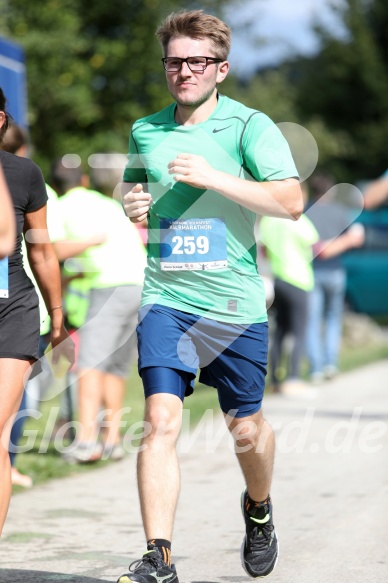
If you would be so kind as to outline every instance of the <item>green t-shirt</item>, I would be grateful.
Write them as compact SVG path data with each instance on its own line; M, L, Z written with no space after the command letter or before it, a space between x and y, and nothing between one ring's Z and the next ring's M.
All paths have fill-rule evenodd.
M262 217L259 227L259 238L266 247L272 270L274 276L305 291L311 291L314 286L314 276L312 264L313 258L313 251L312 246L319 241L319 235L313 224L306 215L302 215L298 221L294 222L271 217Z
M178 125L175 121L175 103L153 115L137 121L132 128L127 168L124 174L124 182L147 182L154 201L149 213L148 256L142 305L157 303L183 311L226 322L247 324L266 321L265 294L263 282L257 270L254 228L256 214L215 192L196 188L174 181L168 171L168 163L181 153L201 154L213 168L250 180L262 181L279 180L298 176L287 142L275 124L266 116L224 96L219 96L217 107L205 122L189 126Z

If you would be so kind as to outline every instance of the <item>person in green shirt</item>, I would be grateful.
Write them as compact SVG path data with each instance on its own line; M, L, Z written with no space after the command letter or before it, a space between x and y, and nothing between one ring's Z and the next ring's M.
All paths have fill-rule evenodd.
M319 240L318 232L306 215L302 215L297 222L283 221L273 217L263 217L259 226L259 236L266 249L274 278L276 321L271 353L271 384L274 390L290 396L307 390L301 380L301 364L305 351L305 340L307 325L309 293L314 289L314 274L312 265L313 257L313 247ZM292 346L286 378L282 383L279 373L281 365L283 344L287 334L292 335Z
M153 583L157 580L178 583L176 569L171 563L171 539L179 489L179 469L175 446L180 432L184 396L192 393L197 369L201 369L200 381L217 388L221 408L238 447L238 458L247 487L242 496L242 506L246 529L242 550L242 566L252 578L271 573L277 561L278 546L273 524L270 490L274 452L274 434L263 417L261 409L267 362L267 322L264 287L256 266L256 243L253 230L257 214L273 215L293 220L302 212L302 201L297 172L286 141L274 123L264 114L219 94L217 88L229 72L230 28L219 19L198 10L168 15L156 32L162 48L167 85L175 103L160 112L137 121L131 131L128 164L124 174L123 208L132 222L148 220L148 261L138 327L139 367L146 398L145 422L150 429L142 441L138 459L138 481L143 522L148 551L119 579L120 583ZM263 438L266 444L263 452L256 446ZM249 434L247 423L256 430Z
M305 354L309 355L312 347L318 343L320 327L313 316L311 307L317 291L316 264L331 261L346 250L362 245L364 240L363 230L358 224L343 232L345 228L344 218L337 209L330 222L323 202L314 201L297 222L283 221L273 217L263 217L259 226L259 238L265 246L275 280L274 284L275 298L274 305L276 316L271 355L271 377L272 389L290 397L309 397L314 395L315 391L301 380L301 361ZM280 376L283 342L288 334L292 338L292 347L285 379ZM304 183L302 189L307 203L307 187Z

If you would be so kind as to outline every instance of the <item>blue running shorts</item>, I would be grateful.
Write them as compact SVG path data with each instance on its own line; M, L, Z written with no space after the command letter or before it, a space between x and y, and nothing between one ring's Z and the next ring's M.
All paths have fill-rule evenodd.
M236 417L245 417L253 414L260 409L264 392L268 349L268 322L244 325L225 323L180 311L161 305L156 304L143 306L139 312L139 323L137 328L139 359L139 373L142 378L146 397L158 393L168 393L177 395L181 400L193 393L196 374L200 368L199 382L217 388L219 401L222 411Z

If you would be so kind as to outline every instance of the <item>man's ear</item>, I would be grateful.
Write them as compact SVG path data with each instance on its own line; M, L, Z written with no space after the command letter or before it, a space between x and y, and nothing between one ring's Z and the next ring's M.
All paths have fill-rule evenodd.
M223 61L225 62L220 63L218 67L217 79L216 80L217 83L221 83L226 77L229 71L230 65L228 61Z

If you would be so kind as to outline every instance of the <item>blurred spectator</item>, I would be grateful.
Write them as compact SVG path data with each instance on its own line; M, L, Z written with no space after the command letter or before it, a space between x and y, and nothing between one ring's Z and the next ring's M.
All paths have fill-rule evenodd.
M348 229L351 222L351 214L349 209L336 202L336 190L334 178L327 173L321 171L315 173L309 181L310 199L306 213L318 231L320 242L314 249L317 256L313 263L315 285L309 297L309 304L306 351L310 364L311 379L315 383L319 383L324 377L331 378L337 373L342 326L342 318L346 285L346 273L342 265L340 254L351 248L361 246L364 241L364 232L361 225L355 225Z
M135 333L145 265L145 252L136 228L127 219L120 204L108 197L113 191L112 183L107 192L108 196L86 188L87 184L81 168L67 168L59 160L53 167L52 181L60 197L60 206L67 237L75 241L88 237L100 238L103 242L100 246L86 250L78 258L79 264L77 268L83 270L90 281L90 301L85 322L80 329L80 342L78 368L78 399L81 430L75 448L65 456L70 461L83 462L99 460L103 455L118 459L123 455L119 432L126 378L128 374L131 355L135 342ZM104 437L104 446L98 442L98 414L103 404L107 410L104 424L109 428Z
M76 359L73 367L67 373L65 390L62 391L58 416L52 435L54 439L60 430L62 438L72 438L73 433L71 424L77 407L77 366L79 350L79 330L85 322L89 301L91 278L89 273L84 271L82 265L82 256L87 249L101 245L105 241L105 237L100 234L90 234L86 232L82 237L73 238L63 220L61 205L57 204L57 213L60 217L64 240L54 242L54 247L62 267L62 284L66 326L75 344L75 351ZM88 180L84 183L88 186ZM55 196L58 201L57 192ZM74 212L78 212L75 207ZM53 192L52 188L48 187Z
M380 178L376 180L369 183L364 192L364 205L365 209L373 209L382 206L388 202L388 169Z
M259 227L260 239L265 246L275 280L274 284L275 296L274 303L276 324L270 352L271 360L270 382L274 391L279 391L288 396L296 396L304 394L307 389L301 381L301 362L305 352L305 336L307 320L308 295L314 287L314 279L312 265L313 252L312 247L320 238L314 226L306 216L302 215L298 221L286 221L272 217L262 217ZM282 366L283 344L287 335L291 335L292 345L289 365L287 362L285 378L284 382L280 373Z

